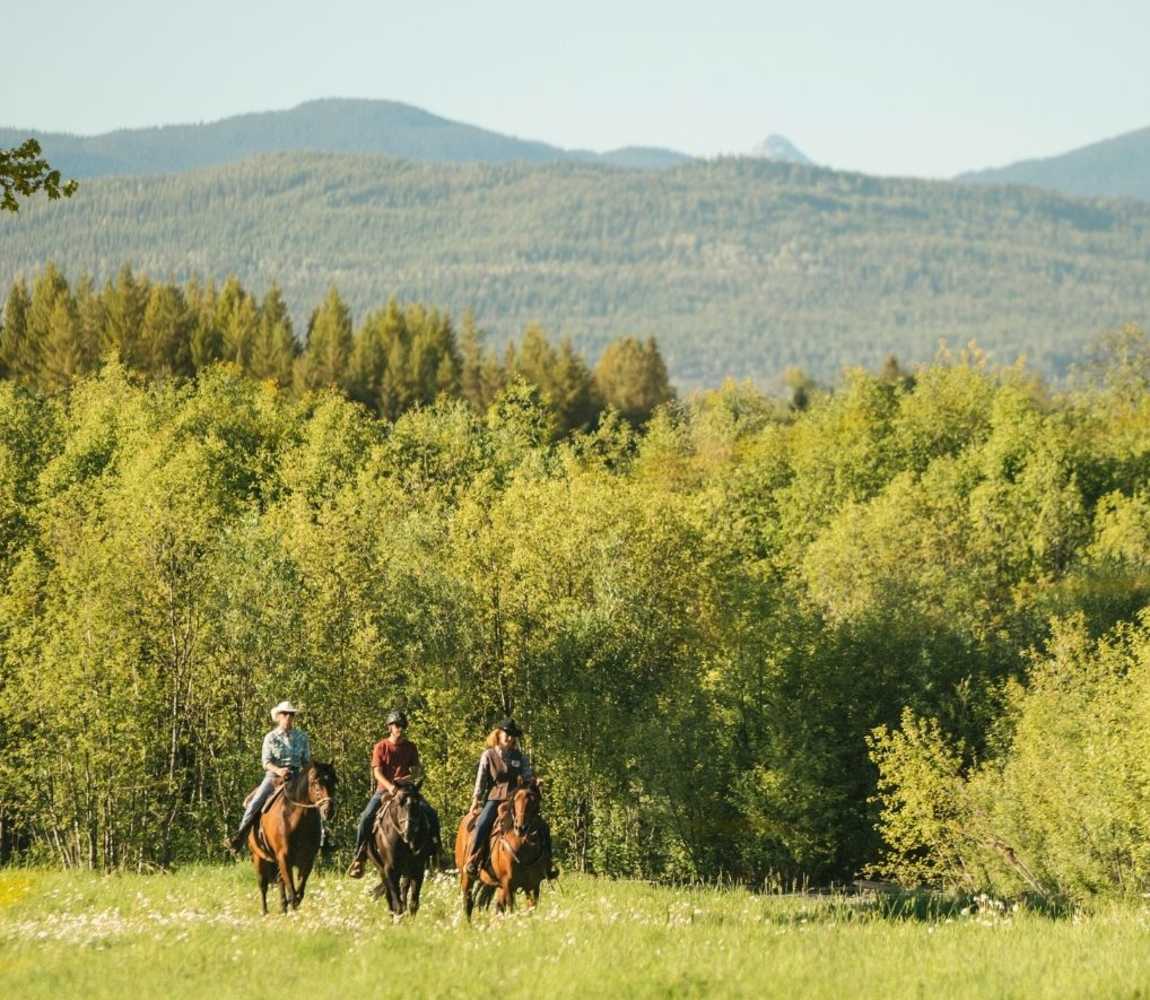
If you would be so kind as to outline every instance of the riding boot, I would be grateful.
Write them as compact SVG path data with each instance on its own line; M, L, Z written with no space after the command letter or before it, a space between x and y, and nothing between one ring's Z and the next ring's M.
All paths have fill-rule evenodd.
M254 823L250 821L246 823L242 823L235 833L229 837L225 837L224 846L234 855L238 856L246 840L249 831Z
M487 852L482 845L474 847L470 855L466 867L466 872L473 877L477 877L487 860Z
M351 864L347 872L347 876L354 879L358 879L364 877L364 869L368 846L366 842L357 847L355 855Z

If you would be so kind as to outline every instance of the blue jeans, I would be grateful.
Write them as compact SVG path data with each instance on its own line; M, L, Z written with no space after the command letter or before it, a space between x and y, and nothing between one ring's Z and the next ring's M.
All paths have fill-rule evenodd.
M366 807L359 817L357 829L356 852L369 840L375 815L379 808L382 800L383 792L377 789L369 801Z
M258 816L263 806L276 788L275 778L272 774L267 773L252 798L245 811L240 824L240 829L245 829L253 823Z
M474 856L478 852L480 866L486 860L489 843L489 838L501 801L489 799L482 808L476 821L471 846L470 856Z

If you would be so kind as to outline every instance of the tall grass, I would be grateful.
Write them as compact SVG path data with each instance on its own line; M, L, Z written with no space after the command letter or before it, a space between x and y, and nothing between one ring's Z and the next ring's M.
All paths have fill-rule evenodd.
M568 878L560 891L546 891L538 912L478 916L470 928L461 921L453 880L443 876L430 882L419 917L397 921L368 897L369 885L328 873L316 877L298 914L261 917L251 869L240 866L188 868L172 875L106 877L14 870L0 873L0 997L229 997L464 996L802 996L807 997L1144 996L1150 980L1150 910L1129 908L1058 918L985 899L961 903L913 898L770 896L729 888L665 888L634 882Z

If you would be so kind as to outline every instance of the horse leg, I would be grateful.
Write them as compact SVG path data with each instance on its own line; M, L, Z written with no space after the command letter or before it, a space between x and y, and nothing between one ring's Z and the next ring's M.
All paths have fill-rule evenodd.
M399 882L399 889L401 901L401 912L406 912L408 908L408 904L412 880L410 876L404 875Z
M306 885L314 864L315 858L314 853L312 856L304 859L299 867L299 881L294 906L297 910L304 897Z
M281 886L284 902L284 912L286 913L289 906L296 907L296 889L289 857L286 849L282 849L276 854L280 876Z
M396 870L393 868L386 873L385 877L389 906L394 915L399 915L403 912L399 889L399 877Z
M496 891L495 887L483 883L480 885L478 893L478 903L481 909L485 909L489 908Z
M412 891L412 895L410 905L410 911L413 916L419 911L421 890L424 879L424 875L422 871L410 880L410 886Z
M528 909L532 910L537 906L540 892L538 884L533 888L525 888L524 891L527 901Z
M475 901L475 895L470 876L465 872L461 874L461 891L464 908L465 918L470 921Z
M265 917L268 914L267 895L269 880L266 872L261 864L258 871L259 885L261 894L262 912Z

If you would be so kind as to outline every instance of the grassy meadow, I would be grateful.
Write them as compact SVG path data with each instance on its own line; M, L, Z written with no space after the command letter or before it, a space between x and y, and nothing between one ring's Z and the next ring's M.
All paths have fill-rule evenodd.
M1150 997L1150 909L1132 907L1054 918L984 899L969 906L889 898L768 896L730 888L668 888L633 882L567 876L561 890L546 891L536 914L479 915L470 928L460 921L453 879L441 875L429 883L419 917L396 922L368 896L372 881L352 882L332 871L319 874L298 914L261 917L252 872L245 866L187 868L171 875L95 875L26 870L0 871L0 996L12 998L128 996L246 998L294 993L311 998L359 995L468 996L729 996L880 997L903 996Z

